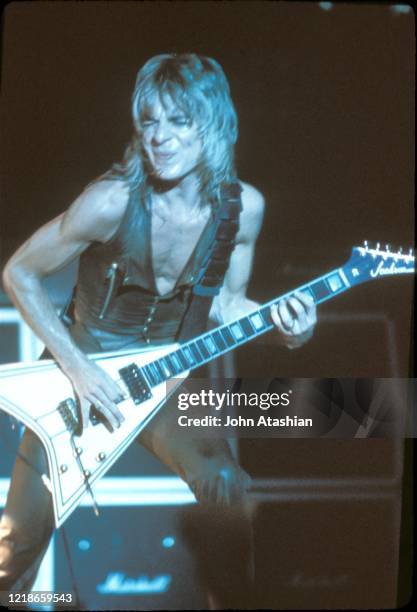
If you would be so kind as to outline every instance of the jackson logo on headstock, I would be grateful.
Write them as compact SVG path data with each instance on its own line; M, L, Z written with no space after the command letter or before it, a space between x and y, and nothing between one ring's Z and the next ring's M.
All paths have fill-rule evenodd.
M411 270L406 266L398 266L395 261L392 261L390 265L383 265L386 263L383 261L381 261L375 269L370 271L370 275L373 279L379 276L395 274L406 273Z

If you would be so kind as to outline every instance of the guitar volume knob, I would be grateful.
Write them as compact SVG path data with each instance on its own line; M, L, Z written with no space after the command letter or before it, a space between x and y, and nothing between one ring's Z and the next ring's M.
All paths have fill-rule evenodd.
M103 452L99 452L97 456L96 457L96 461L99 462L103 461L106 457L106 454Z

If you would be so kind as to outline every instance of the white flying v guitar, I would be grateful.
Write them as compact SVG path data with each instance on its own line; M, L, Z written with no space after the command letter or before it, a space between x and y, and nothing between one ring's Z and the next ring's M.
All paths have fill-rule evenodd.
M45 475L42 479L52 495L56 527L60 526L77 506L94 481L104 475L128 446L164 404L168 397L168 380L185 378L190 371L273 328L269 307L294 293L290 292L275 299L244 317L205 333L182 345L177 344L143 351L114 352L89 356L128 392L127 399L118 405L126 419L119 428L112 433L98 419L79 436L75 434L79 425L78 414L70 382L52 360L48 360L0 366L0 408L20 421L39 437L46 450L50 473L49 480ZM317 305L363 282L385 276L414 272L414 257L411 251L407 254L380 249L379 244L374 250L365 243L363 247L354 247L349 261L344 265L298 288L312 296ZM172 383L170 393L174 390Z

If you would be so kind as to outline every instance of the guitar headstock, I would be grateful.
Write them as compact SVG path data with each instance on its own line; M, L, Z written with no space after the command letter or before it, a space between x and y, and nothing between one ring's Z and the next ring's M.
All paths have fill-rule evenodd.
M414 273L415 271L415 257L411 248L407 253L403 253L402 248L397 251L391 251L389 244L382 248L379 242L375 248L371 248L365 240L363 246L353 247L349 261L343 267L344 272L351 284L357 284L385 276Z

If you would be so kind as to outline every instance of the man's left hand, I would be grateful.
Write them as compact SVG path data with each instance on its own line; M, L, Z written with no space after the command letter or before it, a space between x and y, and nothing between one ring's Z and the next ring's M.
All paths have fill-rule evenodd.
M313 334L314 327L317 321L316 308L313 298L308 294L301 291L297 291L288 298L282 300L276 305L271 306L271 318L277 329L282 343L291 349L299 347L309 340Z

